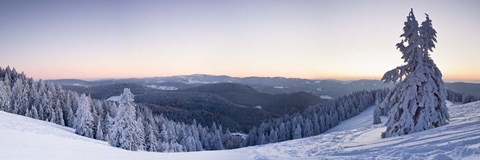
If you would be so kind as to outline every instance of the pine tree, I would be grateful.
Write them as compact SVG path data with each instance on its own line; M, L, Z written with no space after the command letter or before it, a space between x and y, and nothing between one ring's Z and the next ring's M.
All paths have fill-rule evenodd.
M152 111L149 109L144 109L143 111L145 112L144 116L145 120L144 122L145 132L145 150L155 152L155 151L159 151L159 142L156 134L154 133L158 133L158 128L155 126L157 125L153 117Z
M381 112L381 108L378 106L374 106L373 120L373 124L378 124L382 123L381 120L380 116Z
M65 98L64 115L64 119L66 124L65 125L69 127L72 127L74 123L74 117L73 106L70 93L68 93Z
M9 111L12 113L21 115L25 115L27 109L28 101L27 97L28 98L26 90L27 87L25 86L24 81L22 78L18 78L15 82L13 87L12 90L12 96L11 100L12 100Z
M31 109L28 110L26 116L29 117L36 119L39 119L37 109L36 109L37 107L36 106L32 106Z
M55 108L55 100L57 97L57 93L55 87L52 83L46 83L46 92L44 96L46 97L44 112L45 114L44 120L52 122L53 119L55 119L54 117L55 111L54 106ZM91 112L91 106L89 103L89 108ZM89 101L90 103L90 98ZM93 122L92 123L93 125ZM93 130L93 127L92 128ZM93 137L93 134L92 135Z
M220 130L221 128L221 124L220 127L217 129L215 122L214 122L212 126L212 128L213 136L211 140L212 140L211 144L213 144L210 146L214 147L211 149L220 150L224 149L222 141L222 139L221 135L222 135Z
M269 138L270 136L269 141L271 143L278 142L279 140L277 131L275 129L271 128L270 133L270 134Z
M138 147L137 151L138 150L145 150L145 128L140 117L137 117L136 120L137 121L136 123L135 132L136 136L134 136L136 144Z
M315 111L312 118L313 122L313 134L316 135L320 133L321 133L321 127L319 121L319 117L317 113Z
M63 112L61 108L60 100L57 99L56 105L54 111L55 118L54 118L53 122L60 125L65 126L65 122L63 116Z
M308 137L313 135L313 127L310 119L306 118L304 121L304 130L302 130L303 132L303 137Z
M292 134L293 139L297 139L302 138L302 130L300 124L297 124L294 130L293 135Z
M183 138L181 144L185 147L185 151L189 152L190 151L195 151L195 147L193 137L189 136L185 137L187 138Z
M39 80L38 84L38 88L36 98L36 102L33 102L37 105L37 109L38 115L40 120L44 120L45 118L45 108L47 99L46 97L46 93L45 84L43 80Z
M28 99L27 110L27 115L34 107L37 113L35 120L36 119L38 119L38 111L36 107L37 105L38 107L38 101L39 97L37 97L37 83L34 82L32 78L28 79L28 87L29 85L27 99Z
M427 14L427 20L419 27L412 10L409 14L405 23L404 32L401 36L404 39L396 46L403 54L402 58L406 64L387 72L382 79L384 82L392 82L400 81L387 96L381 105L382 109L390 110L389 114L389 118L386 124L388 129L381 136L386 137L398 136L421 131L446 125L449 118L446 106L446 93L440 70L438 69L429 55L435 46L436 38L436 31L432 28L431 21Z
M76 133L83 136L93 138L93 134L94 120L91 111L89 98L84 94L82 94L78 99L78 106L77 110L75 114L75 119L74 128Z
M116 116L113 121L112 127L110 132L109 141L110 145L121 148L129 150L139 150L143 149L143 142L139 142L142 138L139 132L140 128L138 122L136 118L136 112L134 100L134 96L127 87L123 92L120 99L119 104L118 112Z
M149 151L154 151L152 152L158 151L158 146L157 148L158 142L158 141L153 128L151 124L150 123L147 127L146 125L147 130L145 142L146 146L146 150Z
M102 119L98 119L97 124L95 136L96 139L101 140L105 140L105 138L102 125L101 120Z
M263 144L267 144L267 141L264 133L262 132L263 133L258 133L260 134L258 142L258 144L262 145Z
M378 124L382 123L381 120L380 116L382 115L382 111L380 105L380 100L378 96L378 94L376 94L377 97L375 103L373 117L373 124Z
M323 132L327 130L327 126L325 120L325 116L322 114L319 118L320 123L319 121L320 127L321 132Z
M106 119L106 125L105 130L106 132L104 134L104 139L105 141L109 141L112 133L114 132L111 131L113 127L113 119L107 112Z
M255 125L250 131L247 138L247 144L248 146L252 146L258 144L258 139L257 135L258 135L257 131L257 127Z
M3 82L4 90L3 89L4 94L6 101L2 102L4 106L1 108L0 109L4 111L9 111L10 106L12 102L11 99L12 94L11 91L11 78L8 71L9 67L7 67L6 72L3 78Z
M10 103L10 99L9 96L10 98L7 88L8 86L3 82L5 81L0 80L0 110L5 111L7 111Z

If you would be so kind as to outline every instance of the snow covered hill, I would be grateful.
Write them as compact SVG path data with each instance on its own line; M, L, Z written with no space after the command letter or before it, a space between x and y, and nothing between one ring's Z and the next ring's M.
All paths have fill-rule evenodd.
M178 153L134 152L116 148L110 146L105 142L83 137L75 134L73 129L42 121L0 111L0 160L68 160L109 160L107 159L124 160L175 159L210 159L213 157L220 159L229 159L230 156L241 157L243 156L241 152L216 151L202 152Z
M462 105L453 105L449 107L451 121L449 125L405 136L384 139L380 139L380 133L386 129L381 125L371 125L372 117L372 109L368 109L359 115L343 122L338 126L321 135L307 138L277 143L231 150L178 153L160 153L128 151L111 147L105 142L95 140L79 136L73 133L73 129L25 117L4 112L0 112L0 159L17 160L43 159L47 160L62 159L95 160L116 159L120 160L127 159L173 159L177 160L186 159L223 159L234 160L255 159L260 160L275 159L434 159L438 160L449 159L480 159L480 101Z
M328 133L313 137L284 142L257 147L254 149L257 156L263 157L266 159L433 159L437 160L460 159L480 159L480 101L462 105L450 105L449 112L451 117L451 121L449 125L405 136L382 139L380 137L381 132L385 131L385 127L381 125L371 125L373 120L372 116L372 107L359 115L350 119L331 129Z

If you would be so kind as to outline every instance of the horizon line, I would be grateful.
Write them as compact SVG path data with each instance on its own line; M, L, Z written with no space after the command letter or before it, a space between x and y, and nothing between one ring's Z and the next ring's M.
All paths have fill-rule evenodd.
M26 73L22 70L19 70L15 67L8 65L5 67L0 67L1 68L5 69L8 67L17 71L17 73L24 73L26 76L35 80L58 80L73 79L89 81L124 79L133 79L156 78L164 77L187 76L197 75L218 76L225 76L235 78L247 78L251 77L266 78L282 78L293 79L316 80L334 80L345 81L368 80L376 80L380 81L382 76L376 76L368 75L362 76L358 75L354 76L340 75L330 75L322 76L304 77L288 76L276 75L272 76L268 75L254 75L256 74L246 76L240 75L230 74L232 75L226 74L219 74L197 73L175 74L156 75L146 76L120 76L114 77L116 76L108 77L72 77L74 76L68 77L50 77L37 78L40 76L34 74ZM446 82L463 82L480 83L480 79L473 79L451 78L441 78Z
M381 78L366 77L358 78L324 78L304 78L300 77L278 76L258 76L254 75L250 76L233 76L225 74L208 74L196 73L194 74L186 74L168 75L156 76L134 77L116 77L94 78L55 78L41 79L44 80L70 80L78 80L91 81L112 80L133 79L159 78L170 77L192 76L198 75L201 76L214 76L219 77L223 76L233 78L281 78L292 79L313 80L327 80L348 81L368 80L372 80L381 81ZM457 82L476 83L480 83L480 79L442 79L446 82L451 82L449 83Z

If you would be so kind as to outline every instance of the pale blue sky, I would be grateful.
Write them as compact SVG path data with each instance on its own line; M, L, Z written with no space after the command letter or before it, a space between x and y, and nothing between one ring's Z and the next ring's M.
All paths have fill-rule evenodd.
M480 38L480 1L333 1L250 1L246 0L232 1L66 1L13 1L2 0L0 4L0 66L11 65L35 78L100 78L143 77L199 73L210 74L222 74L236 76L278 76L308 78L335 78L339 79L378 78L386 71L402 63L401 56L395 47L408 11L413 7L418 20L423 21L425 12L429 14L438 33L439 42L433 54L433 58L448 80L479 80Z

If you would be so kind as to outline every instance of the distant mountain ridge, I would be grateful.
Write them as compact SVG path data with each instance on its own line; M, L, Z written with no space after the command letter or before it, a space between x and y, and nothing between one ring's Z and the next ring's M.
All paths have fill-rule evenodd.
M121 83L132 83L153 88L184 89L206 84L223 83L236 83L250 86L260 92L271 94L282 94L298 92L307 92L319 96L327 96L335 98L360 90L380 89L390 85L386 85L379 81L375 80L370 80L352 81L324 80L315 80L295 78L273 77L244 77L244 78L225 76L224 75L218 76L199 74L192 75L173 76L163 77L141 78L115 79L110 79L91 81L86 81L71 79L48 80L51 82L65 86L81 86L88 87Z
M453 91L458 92L464 93L470 95L476 96L480 96L480 84L478 83L472 83L458 82L454 82L452 83L446 83L446 88Z
M167 76L163 77L137 78L115 79L109 79L90 81L75 79L66 79L48 80L54 83L66 86L86 87L122 83L132 83L153 88L170 89L179 89L179 90L206 84L221 83L235 83L248 85L260 92L272 94L279 94L299 92L304 91L319 96L327 96L335 98L360 90L366 90L379 89L393 86L393 84L386 84L378 80L355 80L351 81L331 80L320 80L295 78L273 77L232 77L223 75L192 74L194 75ZM451 82L453 83L446 82L446 86L447 88L457 92L473 95L480 95L480 83Z

